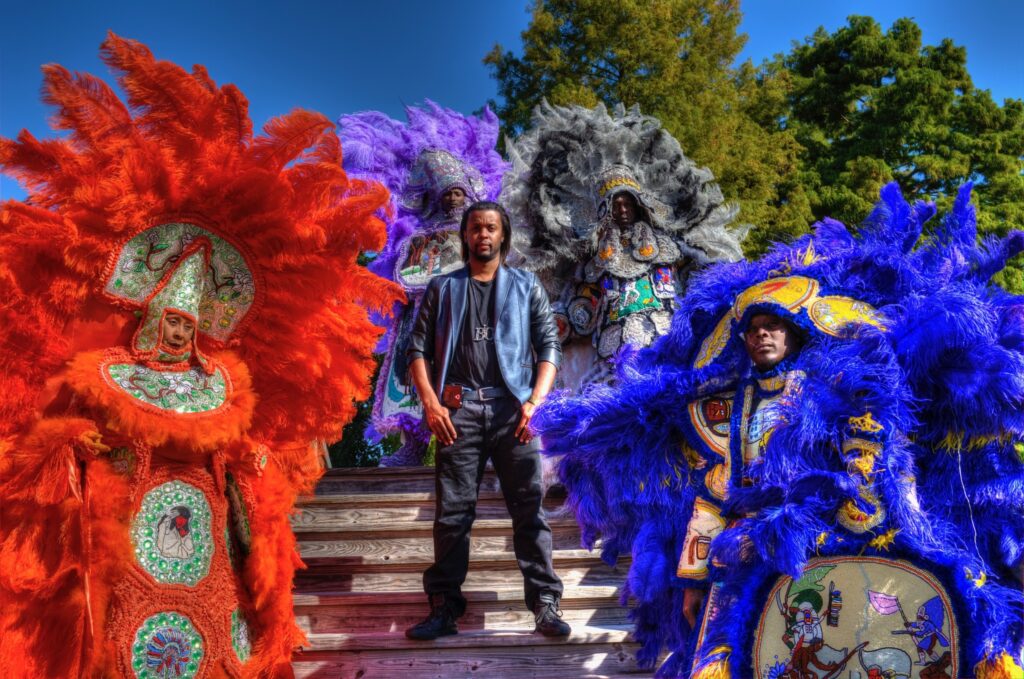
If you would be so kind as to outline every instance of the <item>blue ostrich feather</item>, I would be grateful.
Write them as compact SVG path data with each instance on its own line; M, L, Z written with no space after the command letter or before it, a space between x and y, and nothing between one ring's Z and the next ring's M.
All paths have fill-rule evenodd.
M862 554L907 559L933 572L953 596L962 635L963 659L971 664L999 652L1019 653L1024 633L1019 577L1024 547L1024 299L996 287L990 279L1024 248L1023 233L979 240L970 184L961 187L950 213L932 228L935 206L928 202L907 203L895 183L883 187L878 204L855 231L829 218L789 245L777 244L760 260L712 265L692 276L669 333L648 348L620 357L618 385L593 387L576 397L560 394L541 407L534 421L549 453L562 456L560 469L588 545L600 539L608 557L631 553L629 590L638 599L633 613L645 663L665 647L674 652L658 676L686 676L693 652L688 626L679 620L680 594L672 573L697 490L680 446L687 436L687 404L702 396L732 389L752 374L739 331L753 312L772 311L790 317L809 337L791 368L803 372L799 398L787 401L762 458L748 471L756 481L751 488L731 489L724 510L749 517L712 542L712 558L726 568L712 570L735 625L711 630L703 646L730 645L735 677L749 670L751 630L772 584L784 574L797 575L812 556ZM757 304L732 326L725 348L703 369L692 368L701 345L741 292L765 280L785 275L813 277L826 295L844 295L873 305L882 321L882 329L865 326L836 339L817 331L808 317ZM881 425L874 483L886 516L881 524L863 535L843 534L833 518L838 507L858 494L839 452L851 419L866 411ZM885 531L889 542L873 541Z

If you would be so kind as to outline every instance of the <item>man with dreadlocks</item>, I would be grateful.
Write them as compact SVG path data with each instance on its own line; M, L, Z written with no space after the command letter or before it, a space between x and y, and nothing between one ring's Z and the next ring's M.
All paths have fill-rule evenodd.
M506 211L496 202L477 202L464 211L459 231L466 268L434 279L427 288L409 343L411 377L423 402L426 422L438 441L434 528L434 561L422 579L430 604L430 616L405 632L410 639L428 640L457 633L456 619L465 612L466 601L461 589L467 574L471 531L480 484L488 460L493 462L512 519L514 551L523 576L526 606L535 613L536 631L548 636L567 636L570 626L561 620L558 607L563 587L552 565L552 535L541 508L544 494L538 445L529 427L533 414L552 387L562 353L547 297L535 275L505 266L513 232Z

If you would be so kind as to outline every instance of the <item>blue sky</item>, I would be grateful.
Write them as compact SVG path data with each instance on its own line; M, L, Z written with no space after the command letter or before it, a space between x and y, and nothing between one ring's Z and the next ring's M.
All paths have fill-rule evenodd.
M202 62L218 83L235 82L250 100L250 112L256 125L298 106L320 111L330 116L374 108L401 118L402 106L429 98L468 114L496 95L496 86L480 60L496 42L516 50L530 17L526 0L449 0L444 3L385 0L363 2L294 0L288 3L186 0L146 3L111 0L101 3L67 0L40 2L0 0L5 35L0 40L0 136L13 137L24 127L38 136L51 136L46 120L50 112L39 102L40 65L55 61L70 69L110 77L97 49L108 29L146 43L158 57L187 66ZM996 100L1024 97L1024 54L1018 48L1020 26L1024 26L1024 3L1019 0L985 0L971 4L946 0L916 1L746 0L742 6L748 43L739 58L760 61L809 36L819 25L834 32L851 13L871 15L887 29L897 17L910 16L922 27L925 44L934 44L946 36L968 49L968 67L976 86L991 90ZM25 197L12 180L0 176L0 199Z

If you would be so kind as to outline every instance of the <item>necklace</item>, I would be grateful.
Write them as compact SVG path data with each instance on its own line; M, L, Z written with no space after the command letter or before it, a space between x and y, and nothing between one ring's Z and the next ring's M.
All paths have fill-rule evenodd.
M490 292L490 288L492 281L482 282L473 280L471 285L473 302L474 308L476 312L476 320L478 324L473 326L473 341L493 341L493 329L490 324L490 320L487 307L490 300L490 295L485 295L484 290Z

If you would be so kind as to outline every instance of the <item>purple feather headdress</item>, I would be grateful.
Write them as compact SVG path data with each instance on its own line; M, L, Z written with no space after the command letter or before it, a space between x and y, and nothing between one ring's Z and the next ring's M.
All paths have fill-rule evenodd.
M394 281L394 270L402 245L415 234L432 231L440 226L441 216L437 204L442 193L455 184L467 191L467 203L476 200L494 200L500 193L502 176L511 167L496 151L500 123L495 114L486 106L480 117L466 116L425 99L423 106L406 106L407 124L397 121L380 112L372 111L339 117L340 136L344 150L344 167L351 175L375 180L384 184L392 194L393 220L388 222L388 242L370 268L376 273Z

